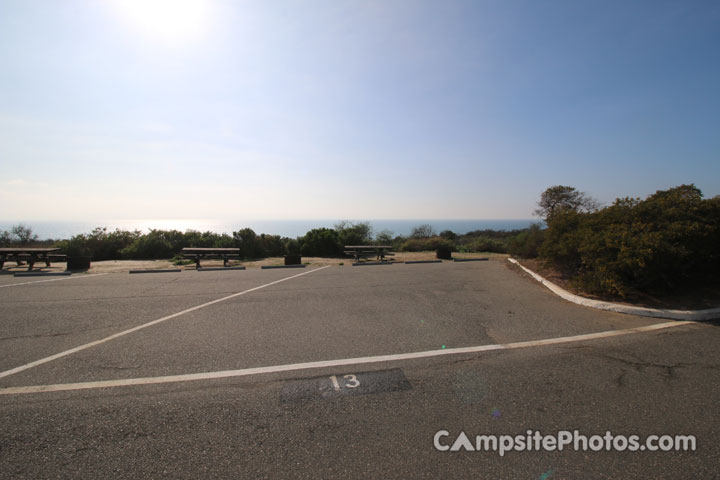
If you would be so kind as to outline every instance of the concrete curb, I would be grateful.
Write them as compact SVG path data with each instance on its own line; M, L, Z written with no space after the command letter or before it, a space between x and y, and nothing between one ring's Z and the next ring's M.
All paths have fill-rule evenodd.
M152 273L169 273L182 272L182 269L148 269L146 270L130 270L128 274Z
M483 261L487 261L489 260L488 256L483 258L454 258L453 261L456 262L464 262Z
M301 265L269 265L261 266L261 269L272 269L291 268L304 268L307 266L303 264Z
M396 262L358 262L356 263L352 263L352 267L353 266L380 265L391 265L394 263L398 263Z
M48 276L70 276L72 272L16 272L13 277L27 277Z
M195 270L197 271L218 271L239 270L244 270L247 268L244 266L235 266L231 267L202 267L198 269Z
M675 320L698 321L720 318L720 308L707 309L701 310L681 310L659 309L631 306L608 302L590 299L573 294L567 291L520 264L518 261L512 258L507 258L510 262L517 265L536 280L546 287L554 293L567 301L588 307L625 314L659 318L666 318Z
M442 260L417 260L415 261L405 261L404 264L417 264L436 263L442 263Z

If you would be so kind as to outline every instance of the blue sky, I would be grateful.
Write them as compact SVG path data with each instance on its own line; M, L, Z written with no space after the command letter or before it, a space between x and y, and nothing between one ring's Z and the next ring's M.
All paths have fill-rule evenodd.
M695 183L708 197L720 194L720 2L643 1L316 1L144 0L0 1L0 219L25 221L149 218L303 219L311 218L529 218L542 190L554 184L572 185L607 203L619 196L641 196L684 183Z

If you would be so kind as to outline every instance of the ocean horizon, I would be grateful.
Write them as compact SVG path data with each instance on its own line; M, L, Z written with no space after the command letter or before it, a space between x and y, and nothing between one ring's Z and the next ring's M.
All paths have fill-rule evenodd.
M146 233L153 229L186 231L191 230L230 234L244 228L251 228L258 234L263 233L293 238L301 236L313 228L332 228L341 221L360 222L369 222L375 234L388 229L395 235L409 235L414 227L425 224L431 225L437 233L446 230L450 230L458 234L464 234L471 231L488 229L504 231L528 228L531 224L541 222L537 219L368 219L264 220L233 221L206 219L123 219L121 220L74 221L0 221L0 230L7 230L20 223L30 227L40 239L67 239L75 235L89 233L97 227L107 228L108 231L121 230L139 230Z

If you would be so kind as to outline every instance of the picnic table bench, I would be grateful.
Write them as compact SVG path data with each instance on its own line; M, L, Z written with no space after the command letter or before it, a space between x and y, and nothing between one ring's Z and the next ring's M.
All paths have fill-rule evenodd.
M200 268L200 263L201 259L222 259L224 268L228 266L228 260L233 258L238 259L240 258L240 248L201 248L190 247L186 248L183 248L182 252L184 258L190 258L194 260L196 264L196 268Z
M28 271L31 271L36 262L44 262L48 268L51 266L51 260L64 260L66 255L53 254L61 249L59 248L40 248L18 247L4 247L0 249L0 269L2 269L6 261L15 261L18 266L23 265L26 261L28 265Z
M390 246L359 245L361 246L344 246L344 254L352 256L357 263L362 258L377 257L375 258L381 261L386 261L385 256L391 256L395 255L389 251L393 248Z

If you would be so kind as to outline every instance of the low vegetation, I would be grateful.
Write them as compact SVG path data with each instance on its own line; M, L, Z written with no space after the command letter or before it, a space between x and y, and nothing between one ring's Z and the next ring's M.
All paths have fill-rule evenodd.
M242 259L254 259L286 255L301 255L307 257L342 257L344 245L390 245L394 250L411 252L443 250L462 252L492 252L505 253L512 250L516 238L524 234L525 230L504 231L484 230L460 235L450 231L443 231L438 235L430 225L421 225L415 228L409 236L396 235L386 230L375 233L369 222L339 222L333 229L327 228L312 229L302 236L294 239L276 235L258 234L251 229L247 228L228 234L190 230L183 232L176 230L152 230L148 232L119 230L109 231L105 228L96 228L91 233L77 235L65 240L38 240L30 227L19 225L10 231L0 232L0 244L9 246L30 245L60 247L64 253L74 256L90 256L94 261L128 259L180 259L183 247L223 248L228 247L240 248ZM538 225L533 230L541 231Z
M701 191L693 185L682 185L675 188L657 192L643 200L636 198L619 198L610 206L589 211L579 211L573 208L567 208L555 213L547 221L548 226L539 253L540 259L548 266L558 270L585 292L623 296L635 292L662 292L703 281L717 281L720 264L720 198L704 199Z
M57 246L69 255L91 256L93 260L130 259L172 259L180 261L182 247L239 247L243 259L251 259L287 255L301 255L305 257L340 257L345 245L390 245L394 250L410 252L444 250L458 252L487 252L506 253L521 258L537 258L543 266L557 271L581 290L602 295L625 296L634 292L660 292L706 280L717 282L720 265L720 197L704 199L701 191L692 184L657 192L645 199L622 198L605 207L584 193L572 187L559 185L548 188L542 195L536 213L544 221L526 229L509 231L482 230L459 234L448 230L437 233L431 225L418 225L409 236L396 235L388 230L375 233L368 222L340 222L333 228L316 228L295 239L259 233L247 228L228 234L195 231L155 230L148 232L116 230L109 233L104 227L64 240L39 240L30 227L20 224L7 231L0 231L0 244L12 246Z

